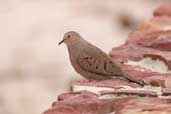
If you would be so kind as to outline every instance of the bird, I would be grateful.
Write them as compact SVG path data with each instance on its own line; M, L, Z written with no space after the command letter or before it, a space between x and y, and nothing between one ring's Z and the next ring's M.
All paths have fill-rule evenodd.
M127 73L123 72L122 68L116 63L112 61L110 57L104 52L99 48L85 40L80 34L74 31L70 31L66 33L65 33L62 41L60 41L58 45L65 43L67 47L69 54L70 61L76 72L82 76L86 79L91 81L92 80L98 80L96 81L111 79L115 79L113 80L119 79L129 81L141 85L139 86L144 86L144 82L139 81L128 75Z

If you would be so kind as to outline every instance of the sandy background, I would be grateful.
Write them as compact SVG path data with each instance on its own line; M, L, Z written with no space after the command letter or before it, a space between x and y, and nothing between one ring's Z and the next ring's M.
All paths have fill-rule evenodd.
M67 51L65 45L59 46L57 44L62 38L64 33L70 30L78 31L85 39L102 48L105 52L109 52L112 47L122 44L127 37L127 35L131 28L125 28L121 23L120 16L129 14L134 23L141 22L152 17L151 13L155 7L160 5L161 0L0 0L0 53L1 51L0 60L0 114L40 114L51 106L51 103L56 100L58 94L69 90L69 86L72 81L81 78L78 74L76 74L70 64Z

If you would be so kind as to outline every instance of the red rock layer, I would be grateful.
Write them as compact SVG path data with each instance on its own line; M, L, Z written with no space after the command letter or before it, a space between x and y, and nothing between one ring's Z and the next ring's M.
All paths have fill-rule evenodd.
M98 92L78 91L74 93L66 93L59 95L58 99L49 110L48 110L43 114L108 114L114 112L117 114L170 114L171 110L171 98L160 98L163 97L168 97L171 93L171 73L165 73L153 72L149 70L139 70L140 68L139 66L129 65L125 63L130 60L135 61L139 61L146 57L149 57L153 59L158 59L163 61L168 67L171 71L171 8L171 2L167 1L153 12L153 16L154 16L151 20L140 25L137 29L130 33L126 43L118 47L113 48L110 54L112 60L120 64L124 71L135 78L144 82L149 85L154 86L161 87L161 92L159 95L156 91L145 89L136 89L140 87L136 84L118 80L107 80L98 82L96 81L88 82L90 81L81 81L77 82L72 85L73 88L77 86L92 87L96 87L98 88L103 87L110 88L110 90L99 90ZM121 89L125 86L132 88L130 89ZM104 95L113 95L113 97L108 98Z

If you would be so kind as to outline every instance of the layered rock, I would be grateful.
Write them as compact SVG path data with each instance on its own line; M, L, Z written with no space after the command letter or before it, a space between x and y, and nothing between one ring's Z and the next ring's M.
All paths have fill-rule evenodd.
M122 45L118 47L114 47L109 54L112 60L118 63L124 70L126 72L138 80L141 80L148 85L142 88L134 83L127 82L122 80L115 80L93 81L90 82L85 80L73 83L72 86L72 91L70 92L59 95L57 101L54 102L51 108L43 114L115 114L170 114L171 108L171 44L171 3L168 1L162 5L154 11L153 16L151 20L140 25L137 29L130 33L126 42Z

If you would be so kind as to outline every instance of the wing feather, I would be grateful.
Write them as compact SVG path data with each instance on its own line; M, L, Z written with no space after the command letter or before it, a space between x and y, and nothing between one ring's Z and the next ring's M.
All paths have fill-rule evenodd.
M122 75L122 72L119 66L113 63L107 55L108 54L106 54L101 50L96 47L97 48L84 48L87 50L83 50L77 58L76 57L77 62L81 68L89 72L98 74L103 75L109 76L118 75Z

